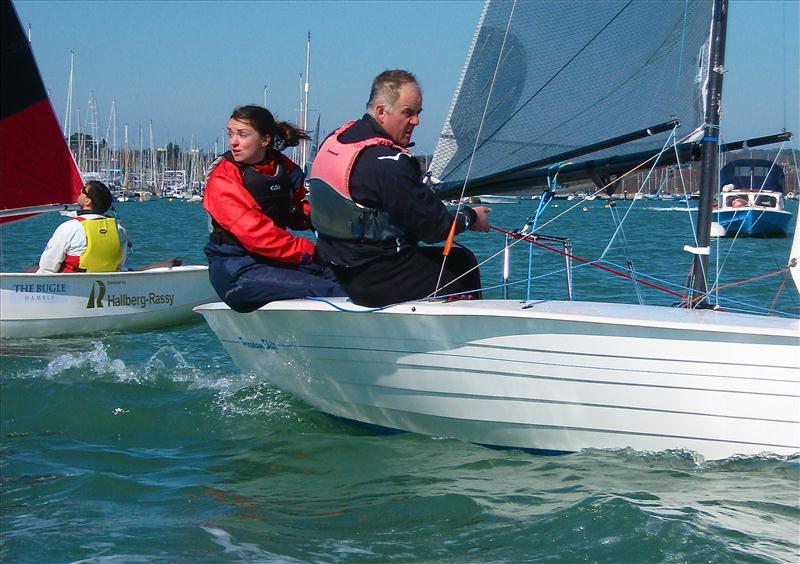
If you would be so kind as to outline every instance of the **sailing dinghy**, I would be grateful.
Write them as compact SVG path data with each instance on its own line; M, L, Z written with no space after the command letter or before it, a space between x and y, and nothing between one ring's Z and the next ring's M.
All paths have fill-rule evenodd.
M193 307L217 298L209 282L206 266L175 266L128 272L57 274L0 273L0 338L44 337L114 331L145 330L198 320ZM6 1L0 7L2 19L2 105L0 119L0 221L14 221L40 213L72 209L82 186L79 171L62 135L30 48L12 4ZM44 158L34 158L33 151Z
M587 448L690 449L709 459L766 452L785 456L800 452L800 321L710 309L706 281L712 205L719 149L718 132L727 1L652 2L648 1L543 1L486 3L430 171L443 199L548 186L556 170L564 178L594 178L599 185L654 158L666 165L687 158L702 158L705 199L700 205L697 240L688 245L696 267L682 307L571 301L501 300L461 301L424 300L377 309L360 308L344 298L276 301L245 315L217 303L197 307L241 370L258 374L324 412L363 423L487 445L567 453ZM673 143L678 120L692 132ZM508 235L526 239L524 230Z

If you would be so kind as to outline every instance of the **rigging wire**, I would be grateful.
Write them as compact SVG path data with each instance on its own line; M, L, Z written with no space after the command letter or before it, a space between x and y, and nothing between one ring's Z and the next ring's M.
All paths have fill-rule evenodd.
M666 140L661 150L653 161L648 173L637 192L637 195L641 193L645 182L650 178L658 164L660 158L666 151L672 138L674 145L674 140L675 128L673 128ZM626 212L615 231L612 235L608 244L605 249L601 254L601 258L603 259L613 244L617 236L622 230L622 225L627 219L635 205L636 200L634 200Z
M616 182L623 180L637 172L649 163L659 158L662 153L658 153L649 157L638 165L634 166L628 171L594 191L590 196L595 196L604 191ZM578 201L540 226L540 230L557 221L565 215L584 203L587 197L585 197ZM697 133L696 129L675 142L674 145L677 155L677 146L688 141Z
M592 195L596 195L604 191L614 183L624 179L638 171L645 166L659 158L664 149L661 152L651 156L618 177L597 189ZM425 299L435 297L439 292L462 278L466 276L474 270L479 268L506 252L505 247L499 251L489 256L474 267L442 286L437 286L437 290L433 293L429 294ZM558 220L586 201L585 197L541 225L538 229L539 232L545 227ZM701 127L694 130L675 142L674 146L685 142L695 136ZM525 239L513 238L514 239L508 247L509 249ZM682 184L683 179L681 175Z
M469 163L451 228L443 252L443 258L435 289L432 295L436 295L439 291L442 278L447 258L455 236L456 228L456 222L460 213L467 184L471 171L480 138L485 121L494 88L501 64L503 53L516 6L516 0L514 0L509 15L505 32L495 68L481 119L474 144Z
M638 303L643 306L644 302L633 263L629 250L629 246L622 227L623 218L620 220L615 203L611 202L609 206L610 215L619 232L623 253L625 257L627 268L631 274ZM605 255L605 250L601 256L601 260ZM632 203L629 209L633 207L634 203ZM607 247L606 251L611 248Z
M557 182L557 177L562 167L572 163L571 162L563 162L559 163L555 163L548 168L547 182L548 187L541 196L541 198L534 214L527 219L525 225L518 232L523 233L528 232L532 234L536 231L536 227L539 219L549 205L560 185ZM528 272L526 292L526 300L530 301L531 297L533 276L532 274L533 264L533 246L529 246L528 251ZM551 179L549 171L556 169Z
M632 276L624 271L609 267L573 254L549 246L531 239L530 236L506 231L493 226L490 228L499 232L506 236L526 241L529 243L561 255L569 257L579 262L584 266L591 266L623 278L632 279ZM790 270L787 266L775 271L743 280L730 283L720 287L720 289L735 287L777 276L782 274L786 276ZM678 292L673 291L664 286L649 282L644 279L639 282L649 287L679 298L684 302L684 295ZM702 296L696 296L691 302L702 300ZM774 303L769 309L769 311L774 311ZM684 286L683 289L688 289L688 286Z
M603 252L602 252L599 259L603 260L611 248L618 235L622 244L622 248L626 261L627 267L630 272L638 302L641 305L645 304L643 298L636 274L632 259L630 254L628 242L624 232L623 225L634 208L636 204L636 197L634 199L621 219L612 201L609 209L616 228ZM675 138L676 126L669 134L656 158L653 162L647 174L641 183L636 193L637 196L642 194L645 185L650 179L658 165L660 158L666 151L671 141L675 144Z
M717 257L715 271L715 279L713 283L704 294L692 299L688 303L696 303L707 297L713 296L718 305L720 298L719 292L722 288L729 287L731 285L719 286L721 278L734 247L744 226L744 221L739 226L727 250L722 258L720 258L721 246L717 237ZM762 193L770 174L776 165L778 157L786 144L785 140L781 145L756 194ZM719 154L718 170L721 170L723 155ZM718 178L718 193L722 193ZM691 279L692 271L691 267L687 277ZM762 211L757 220L761 218L766 212ZM769 310L773 310L774 303ZM693 230L694 232L694 224L692 223Z
M564 256L568 257L584 264L590 265L618 276L628 279L633 279L630 274L607 267L595 262L564 251L562 251L531 239L529 236L516 233L509 232L495 226L491 226L492 229L501 233L509 237L526 240L529 243ZM644 281L641 282L645 285L677 297L682 297L680 294L658 285Z
M522 230L516 230L512 233L493 226L489 228L504 234L512 240L511 244L507 248L509 249L521 241L526 241L532 245L538 246L564 256L572 258L581 263L577 268L585 266L592 266L624 278L636 281L631 274L628 274L621 270L617 270L600 264L596 261L592 261L548 246L531 239L535 232L554 222L586 201L586 196L578 202L537 228L536 225L544 208L542 201L539 204L535 213L530 216ZM592 195L596 195L612 185L614 183L624 179L642 168L649 163L653 163L651 169L648 173L648 177L653 171L659 158L668 149L668 143L665 144L661 152L652 156L627 172L617 177L603 186L597 189ZM728 284L721 286L718 285L718 277L713 290L718 304L722 301L727 302L731 302L730 298L724 298L719 295L719 290L745 284L778 275L789 271L788 267L775 272ZM673 296L681 299L681 305L687 306L700 301L708 296L712 292L707 292L706 295L699 295L694 297L689 301L685 295L656 284L642 280L640 282L646 286L654 288ZM437 289L437 293L457 280L494 259L505 252L507 249L503 249L483 260L474 268L466 272L449 283ZM685 196L687 194L686 183L681 165L680 159L678 157L677 162L678 177ZM673 146L677 152L677 146L693 136L697 130L695 130L679 140L674 141ZM772 305L767 312L769 314L775 314L774 306L783 288L784 284L782 284ZM526 281L530 286L530 281L534 279L529 265L529 276L525 281L513 282L509 285L515 285ZM689 221L692 228L692 232L696 245L697 239L694 222ZM755 310L765 311L763 307L760 308L751 304L747 304L751 312ZM688 281L683 285L674 285L681 289L685 292L689 289ZM606 249L599 259L608 264L613 264L605 259ZM625 220L630 212L630 208L620 222L620 226ZM552 275L552 272L535 278L537 279ZM735 311L730 306L726 306L726 310ZM435 297L434 293L425 299L430 299ZM641 273L636 273L640 276L651 278ZM641 193L643 189L641 186L637 193ZM529 229L528 234L521 231ZM530 294L528 294L527 301L530 301ZM691 277L691 268L689 275ZM628 270L633 273L630 268ZM619 267L621 269L625 267Z

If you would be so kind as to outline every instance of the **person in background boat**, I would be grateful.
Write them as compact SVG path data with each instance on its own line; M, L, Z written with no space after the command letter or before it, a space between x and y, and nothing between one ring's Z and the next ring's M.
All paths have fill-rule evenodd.
M211 165L202 205L211 217L211 233L205 251L209 261L209 275L211 283L222 300L237 312L250 312L272 301L313 296L326 297L345 295L332 272L315 260L315 244L308 239L294 235L287 230L308 230L309 226L304 174L298 166L280 152L283 147L298 145L302 139L309 139L305 132L286 122L277 122L267 109L257 106L241 106L234 110L227 124L230 149Z
M737 208L746 206L748 203L746 199L740 196L735 196L732 201L731 205L733 208Z
M423 298L434 294L472 298L480 298L480 277L475 256L465 247L453 247L442 268L443 255L441 247L419 246L420 241L430 244L441 242L447 238L454 220L457 233L469 230L484 232L489 230L488 207L462 207L457 214L449 212L442 201L423 184L421 167L409 150L412 135L422 111L421 89L414 75L404 70L387 70L374 78L366 112L360 120L345 124L326 139L317 154L310 173L311 219L319 237L317 247L320 258L331 267L351 299L362 306L376 307Z
M40 258L37 273L110 272L120 270L125 262L127 247L127 237L124 230L113 217L106 215L112 204L113 197L105 183L93 180L86 183L76 201L80 208L76 217L58 226L53 234Z

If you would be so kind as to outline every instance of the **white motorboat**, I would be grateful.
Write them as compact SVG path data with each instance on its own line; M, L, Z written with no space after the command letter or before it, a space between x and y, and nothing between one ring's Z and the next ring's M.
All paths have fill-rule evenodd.
M792 215L784 206L784 193L785 182L783 170L770 161L758 159L738 159L726 164L722 169L720 182L723 186L717 206L713 211L715 221L720 224L728 237L784 237L788 232Z
M485 194L477 196L478 201L482 204L514 204L519 203L521 197L514 195L496 195Z

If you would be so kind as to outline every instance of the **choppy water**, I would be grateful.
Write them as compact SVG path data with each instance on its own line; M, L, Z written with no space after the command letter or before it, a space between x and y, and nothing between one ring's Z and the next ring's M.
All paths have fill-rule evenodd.
M383 435L324 415L251 375L240 373L205 324L199 323L162 332L3 342L0 375L0 561L4 562L293 561L337 562L346 561L590 561L797 562L800 557L800 457L748 457L708 463L688 452L586 451L561 457L540 457L516 451L498 451L450 440L410 434ZM175 255L201 263L206 224L200 205L159 201L118 205L135 245L133 266ZM682 284L690 261L680 250L689 240L691 213L665 202L644 204L625 229L634 264L666 283ZM722 250L723 282L775 271L785 263L790 240L740 240L734 253ZM59 217L42 217L0 228L2 270L15 270L36 260ZM593 202L546 232L571 237L575 254L596 259L614 228L601 202ZM575 298L637 300L631 285L581 267L576 274ZM725 292L735 300L770 305L782 281L779 276ZM493 205L493 223L505 228L519 227L533 205ZM564 278L560 275L536 280L533 297L564 297ZM503 242L498 235L470 235L464 240L484 258ZM787 313L800 313L796 291L786 286L775 307ZM526 275L527 249L516 246L513 279ZM534 275L541 275L561 262L536 253ZM501 267L495 264L484 267L484 284L496 284ZM646 303L670 303L672 297L643 289ZM613 246L607 258L625 264L619 245ZM550 217L569 205L561 201ZM513 292L525 295L524 283Z

